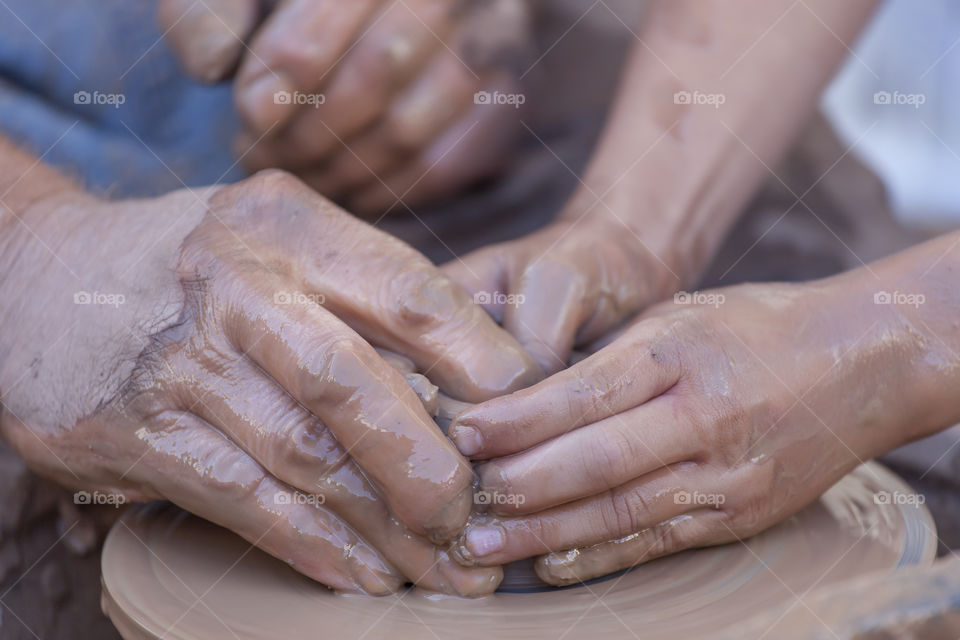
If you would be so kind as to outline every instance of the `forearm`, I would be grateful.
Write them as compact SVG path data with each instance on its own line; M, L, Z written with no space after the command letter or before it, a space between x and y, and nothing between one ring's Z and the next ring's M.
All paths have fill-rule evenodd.
M69 425L114 395L130 374L135 359L148 343L149 336L176 321L184 299L175 270L179 246L206 211L206 191L182 192L164 197L171 215L164 216L146 207L146 201L129 201L112 204L92 194L32 156L0 138L0 400L0 413L6 410L35 425Z
M627 68L611 116L584 179L586 185L566 214L627 223L644 243L686 280L695 279L714 253L733 221L814 109L820 93L847 52L847 47L869 15L875 0L856 0L840 3L818 0L796 6L787 0L745 0L735 3L718 0L654 1Z
M814 297L815 312L833 335L845 335L846 339L837 345L833 373L849 382L837 381L836 389L846 389L838 400L850 404L851 418L872 425L874 433L864 432L863 450L873 456L960 422L960 290L957 286L957 275L960 271L960 232L946 235L856 270L821 281L824 297Z

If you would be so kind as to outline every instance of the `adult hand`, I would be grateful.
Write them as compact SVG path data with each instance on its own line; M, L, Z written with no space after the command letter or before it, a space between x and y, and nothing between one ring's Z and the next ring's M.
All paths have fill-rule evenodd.
M456 418L448 431L464 454L489 461L478 467L482 490L490 493L493 515L481 516L468 526L456 550L465 563L491 566L539 554L536 570L545 581L559 585L584 580L688 548L720 544L753 535L801 509L858 464L911 438L904 426L928 422L929 402L909 400L928 398L934 377L910 376L925 357L916 336L894 306L875 306L876 280L858 271L823 282L806 285L751 285L713 291L651 309L615 341L574 366L530 388L471 408Z
M529 351L546 373L554 373L565 367L574 346L586 344L608 332L641 308L665 297L682 284L662 258L649 250L633 232L616 222L608 223L592 220L579 221L562 217L552 225L521 239L481 249L443 266L444 271L460 284Z
M248 169L279 167L293 171L324 194L345 201L353 212L374 213L402 201L411 204L452 193L464 184L496 169L516 132L516 108L478 103L474 94L483 90L513 95L517 93L512 71L528 46L528 4L515 0L474 3L457 0L409 0L400 3L381 0L288 0L274 4L254 0L209 3L200 8L188 0L162 0L159 21L189 72L203 80L219 79L238 66L235 84L236 104L247 129L236 146Z
M434 545L460 531L472 507L472 468L440 432L403 376L377 354L370 342L407 356L455 396L484 399L530 384L540 373L524 351L458 288L413 249L344 213L286 174L272 171L226 187L176 193L154 200L108 203L70 192L29 207L3 232L3 334L0 338L1 429L13 446L36 469L72 487L121 495L131 500L164 498L230 529L314 579L338 589L385 593L410 580L432 589L468 594L491 591L499 579L499 569L465 573Z

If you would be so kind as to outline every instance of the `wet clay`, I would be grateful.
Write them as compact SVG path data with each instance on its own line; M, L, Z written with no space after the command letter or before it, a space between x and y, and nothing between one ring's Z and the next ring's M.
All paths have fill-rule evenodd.
M336 595L225 530L172 507L156 504L132 510L110 531L102 556L103 607L126 640L165 638L216 640L220 638L389 638L395 640L426 637L491 638L621 638L636 635L646 638L711 637L761 611L785 610L808 590L865 574L932 562L936 541L932 520L923 505L875 504L874 495L880 491L909 493L908 486L876 463L868 463L845 477L817 502L785 522L745 542L677 554L592 583L547 591L499 593L475 600L441 596L414 589L386 598Z

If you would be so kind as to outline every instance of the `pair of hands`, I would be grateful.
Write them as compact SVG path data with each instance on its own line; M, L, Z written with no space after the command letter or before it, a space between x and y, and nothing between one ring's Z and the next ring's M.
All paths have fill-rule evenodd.
M3 255L11 256L0 292L9 301L3 317L0 431L32 467L68 486L140 500L164 498L232 530L303 573L334 588L384 595L411 581L427 589L463 595L489 594L499 582L504 562L537 555L539 575L554 585L584 580L668 553L752 535L805 506L856 464L898 444L897 393L877 402L871 393L879 381L896 390L886 373L903 349L889 338L895 320L879 314L855 273L815 285L757 285L714 291L694 305L658 304L590 357L545 380L534 359L455 284L413 249L342 212L289 175L271 171L230 186L175 193L156 200L108 203L73 192L61 192L28 208L3 236ZM473 469L438 429L404 376L370 345L404 354L453 396L482 403L456 417L448 431L457 448L480 464L480 490L491 496L491 513L474 514ZM78 287L95 293L78 300Z
M491 512L473 518L453 549L460 561L473 566L492 566L537 555L536 572L548 583L560 585L587 580L681 550L741 540L781 521L811 502L855 466L908 440L904 425L924 422L903 410L930 389L909 379L914 340L902 331L905 320L894 307L878 307L872 300L872 276L860 271L808 285L747 285L697 294L692 304L668 302L649 309L618 337L586 359L531 387L462 412L450 425L449 434L464 454L483 462L477 469Z
M514 108L475 103L476 91L517 93L517 70L530 55L529 3L518 0L467 2L460 0L406 0L400 3L383 0L285 0L279 3L266 0L162 0L158 7L160 27L189 74L209 83L234 75L235 101L246 129L237 143L238 154L249 169L282 168L293 172L324 195L346 204L353 214L379 214L402 201L410 206L449 195L499 168L519 126Z
M155 200L107 203L70 190L32 205L3 233L4 255L10 256L0 293L17 304L5 305L0 426L6 439L36 469L70 487L138 500L166 499L230 529L314 579L337 589L385 594L411 581L433 590L466 595L489 593L500 582L500 568L462 568L443 545L461 531L473 506L473 469L439 430L404 376L373 349L372 343L407 356L450 394L475 402L526 387L542 376L530 356L456 285L413 249L343 212L287 174L268 171L236 185L175 193Z

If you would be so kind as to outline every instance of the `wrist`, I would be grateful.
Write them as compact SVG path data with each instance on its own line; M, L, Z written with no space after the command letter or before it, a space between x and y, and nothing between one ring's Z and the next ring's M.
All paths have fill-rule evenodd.
M672 201L651 190L640 190L616 186L600 197L604 190L583 186L575 193L557 219L557 223L587 228L603 242L613 242L623 247L635 256L638 276L648 279L652 292L652 300L660 300L691 286L698 280L705 265L689 259L685 247L696 244L693 229L683 223L682 210Z
M821 328L834 338L830 346L837 388L846 390L836 401L848 404L850 414L844 419L852 428L849 445L865 459L879 455L912 441L932 434L960 420L955 392L960 376L948 375L944 363L955 360L952 347L936 336L924 316L931 310L912 275L900 270L896 257L812 284L819 293L813 301L821 311Z

